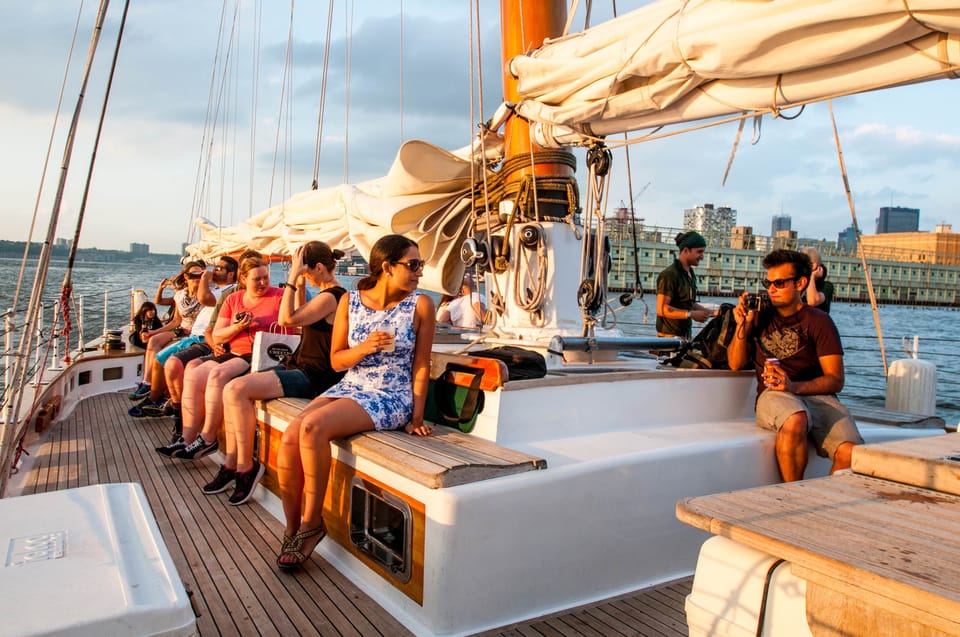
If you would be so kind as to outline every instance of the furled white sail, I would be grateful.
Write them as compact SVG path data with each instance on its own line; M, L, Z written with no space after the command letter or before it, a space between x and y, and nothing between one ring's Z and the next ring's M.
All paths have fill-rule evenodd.
M204 219L196 221L202 230L201 240L186 249L191 256L208 259L224 253L235 253L251 248L272 255L288 255L308 240L319 240L346 251L356 250L367 259L376 240L387 233L400 233L418 242L422 257L428 262L420 286L433 291L452 293L459 290L464 268L457 256L462 242L469 234L471 223L471 148L450 152L422 141L415 140L403 143L388 174L384 177L354 185L348 184L297 194L236 226L221 229ZM485 147L487 159L502 153L502 140L489 135Z
M547 42L542 48L511 60L510 69L517 78L522 99L516 108L520 115L537 123L536 139L545 146L576 142L584 137L600 136L745 112L774 112L787 107L822 99L935 78L955 77L960 59L960 1L954 0L688 0L662 0L582 32Z

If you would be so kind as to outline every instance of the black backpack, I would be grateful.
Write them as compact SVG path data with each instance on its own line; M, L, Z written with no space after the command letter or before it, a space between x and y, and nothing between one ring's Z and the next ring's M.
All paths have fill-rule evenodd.
M689 343L666 362L680 368L723 369L728 369L726 351L736 331L736 322L732 311L735 306L728 303L724 303L720 306L718 314L707 322L700 331Z

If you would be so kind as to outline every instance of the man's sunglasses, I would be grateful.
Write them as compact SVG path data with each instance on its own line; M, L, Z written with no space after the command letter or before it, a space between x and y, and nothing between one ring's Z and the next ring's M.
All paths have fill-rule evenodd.
M777 289L781 289L785 288L788 283L794 281L799 277L791 277L787 278L783 278L774 280L764 279L761 282L764 288L768 288L772 285Z
M412 272L416 272L422 270L425 265L425 261L421 259L411 259L407 261L394 261L393 264L398 264L403 265L408 268Z

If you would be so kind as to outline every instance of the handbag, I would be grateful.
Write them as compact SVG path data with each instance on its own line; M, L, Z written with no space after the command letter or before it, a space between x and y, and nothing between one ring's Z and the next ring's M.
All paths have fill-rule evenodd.
M284 364L287 359L291 357L293 353L299 345L300 335L287 333L274 322L268 331L262 331L256 332L252 349L251 372L260 372Z

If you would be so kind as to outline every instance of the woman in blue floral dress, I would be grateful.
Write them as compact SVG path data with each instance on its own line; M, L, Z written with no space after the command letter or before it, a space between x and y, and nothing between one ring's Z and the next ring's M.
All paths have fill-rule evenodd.
M364 431L403 429L413 435L429 435L433 429L422 420L429 381L430 359L435 322L434 304L430 297L416 292L424 265L416 243L400 235L386 235L374 243L369 260L370 274L357 282L357 289L340 299L334 324L331 348L331 365L336 370L347 370L344 378L311 402L284 432L278 455L278 476L286 522L285 536L277 564L282 569L293 569L307 560L326 533L322 513L331 462L330 442Z

